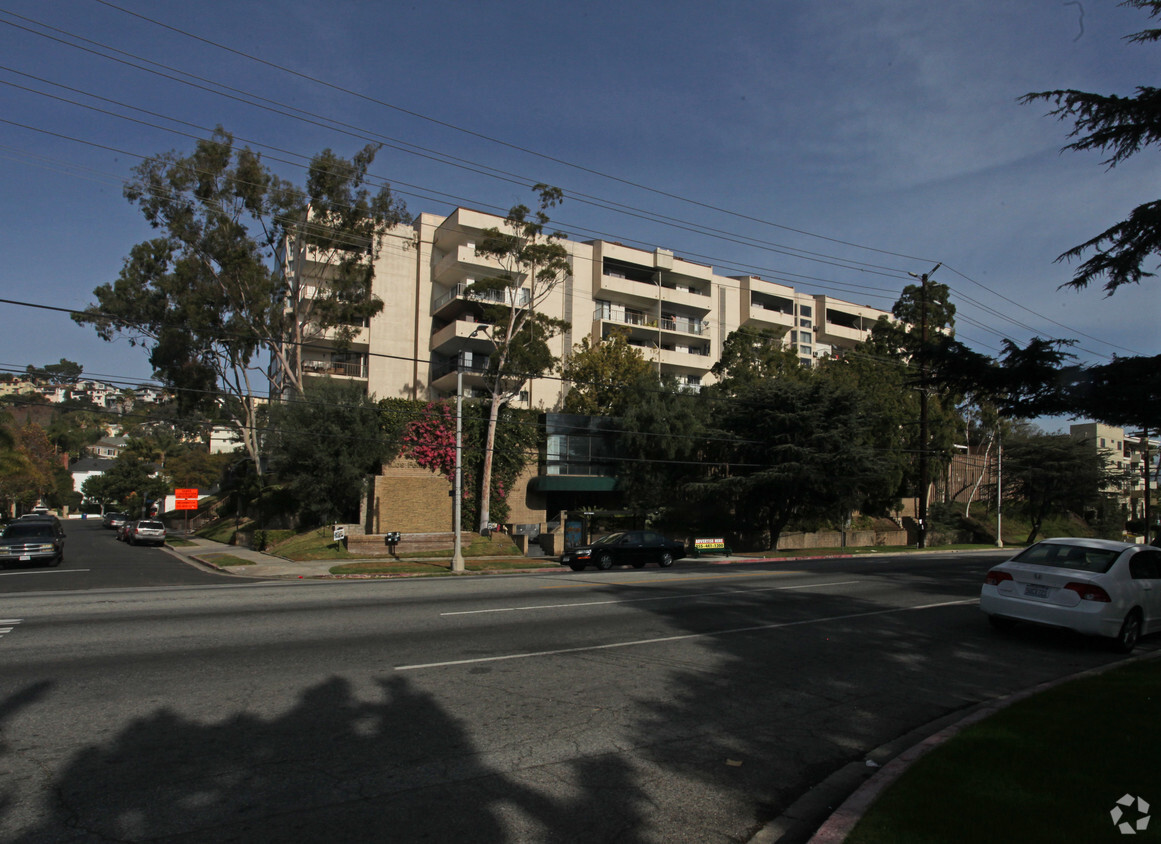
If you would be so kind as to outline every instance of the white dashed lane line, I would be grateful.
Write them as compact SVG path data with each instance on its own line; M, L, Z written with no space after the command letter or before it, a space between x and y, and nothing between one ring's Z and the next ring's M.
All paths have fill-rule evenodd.
M0 637L12 631L17 624L21 623L24 619L0 619Z

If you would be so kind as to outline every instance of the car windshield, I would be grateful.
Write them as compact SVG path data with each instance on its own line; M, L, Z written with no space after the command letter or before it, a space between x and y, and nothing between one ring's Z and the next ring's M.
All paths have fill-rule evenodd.
M1011 560L1024 564L1041 565L1097 573L1106 573L1122 552L1118 550L1096 548L1060 543L1040 543L1025 550Z
M45 538L53 539L54 533L52 524L47 522L36 523L28 522L21 524L13 524L4 530L2 537L4 539Z
M591 544L596 545L614 544L620 541L625 535L623 532L618 532L607 535L596 540Z

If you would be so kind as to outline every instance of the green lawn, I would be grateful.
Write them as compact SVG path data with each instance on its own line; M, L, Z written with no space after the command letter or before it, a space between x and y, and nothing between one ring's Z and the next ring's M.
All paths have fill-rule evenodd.
M970 727L919 760L879 798L846 839L847 844L876 844L889 842L1080 841L1121 840L1109 814L1124 795L1140 796L1161 812L1161 733L1156 726L1161 707L1161 664L1152 658L1058 686L1015 704ZM1134 822L1139 816L1134 806L1124 817Z
M255 565L255 563L229 554L219 554L221 555L205 556L207 561L219 566L229 567L238 566L248 566Z

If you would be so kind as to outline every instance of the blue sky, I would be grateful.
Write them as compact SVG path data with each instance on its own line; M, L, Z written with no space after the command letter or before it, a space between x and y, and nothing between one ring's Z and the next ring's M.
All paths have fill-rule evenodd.
M997 353L1002 338L1071 337L1082 361L1158 352L1161 281L1105 294L1057 290L1071 272L1053 259L1155 197L1161 168L1154 150L1108 172L1097 154L1059 153L1069 127L1016 100L1024 92L1065 87L1129 95L1137 85L1155 84L1159 46L1125 44L1123 37L1148 25L1143 13L1108 2L837 0L829 2L492 2L178 2L174 0L5 0L0 3L0 243L5 275L3 298L61 307L85 307L95 286L114 280L130 247L152 234L120 189L140 156L192 148L192 138L218 123L271 158L302 162L326 146L348 156L370 141L385 141L372 172L397 187L412 212L445 213L457 204L501 212L532 197L525 185L543 180L575 195L554 212L557 225L572 236L664 247L733 275L748 272L863 304L888 309L913 273L944 263L935 278L952 286L960 337L983 352ZM76 359L92 374L136 382L151 375L143 353L124 342L107 344L59 314L0 304L0 369ZM303 111L301 121L165 77L195 77ZM149 127L52 97L60 97L155 124ZM286 178L302 179L294 165L271 162Z

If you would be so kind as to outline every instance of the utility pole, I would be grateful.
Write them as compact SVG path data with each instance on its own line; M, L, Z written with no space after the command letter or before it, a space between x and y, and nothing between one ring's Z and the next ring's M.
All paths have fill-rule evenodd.
M920 279L921 293L921 344L919 352L920 376L920 420L918 514L918 548L926 548L929 475L928 386L928 279L941 267L941 261L928 273L917 276L913 273L908 274Z
M1142 468L1144 484L1143 497L1143 507L1144 527L1143 538L1146 545L1150 544L1151 538L1151 502L1150 489L1151 471L1149 449L1149 430L1146 426L1142 432L1143 455Z
M999 549L1004 547L1002 536L1002 435L997 423L997 458L996 481L996 545Z

